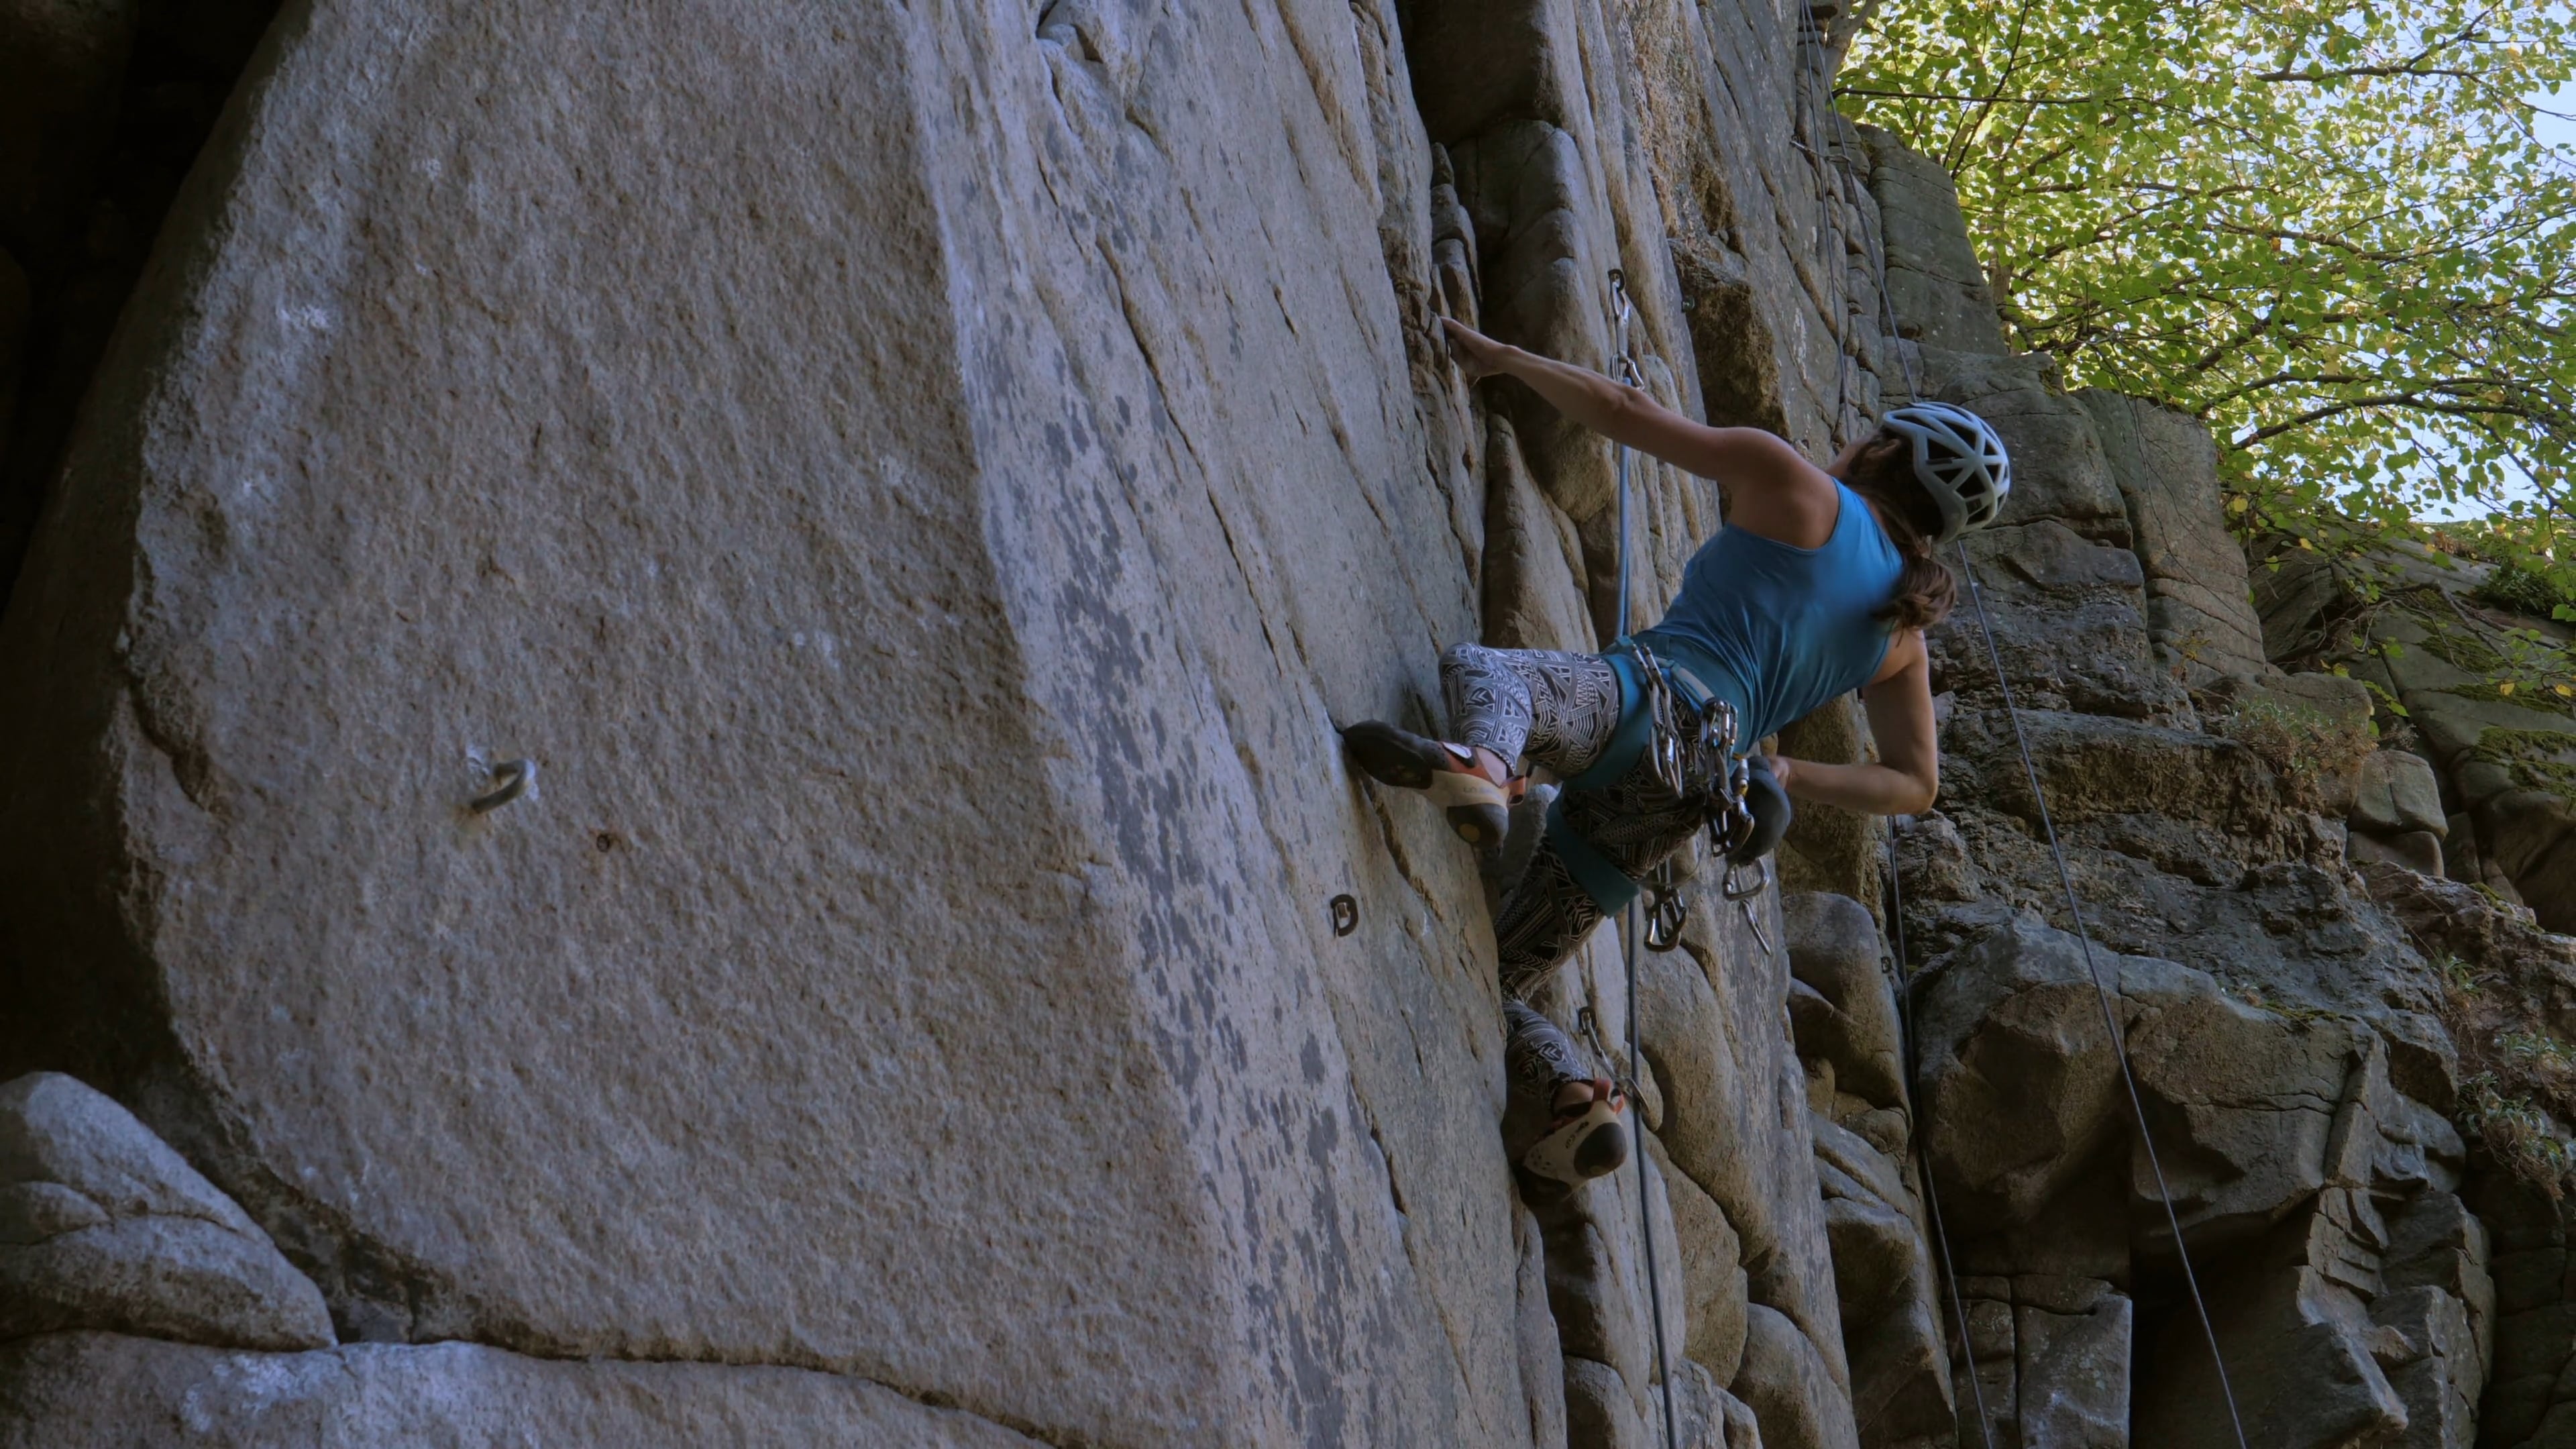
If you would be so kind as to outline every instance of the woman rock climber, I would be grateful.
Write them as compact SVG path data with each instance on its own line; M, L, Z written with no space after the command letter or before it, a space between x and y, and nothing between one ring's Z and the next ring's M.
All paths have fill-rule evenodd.
M1750 862L1777 840L1790 796L1872 814L1920 813L1935 800L1939 769L1924 630L1949 612L1956 585L1934 550L1995 519L2010 489L2009 461L1994 430L1965 409L1937 402L1898 407L1821 469L1765 430L1704 427L1597 373L1540 357L1446 321L1452 352L1471 381L1498 374L1518 378L1571 420L1721 485L1729 521L1688 563L1680 591L1661 621L1599 655L1455 645L1440 660L1451 740L1431 740L1374 720L1343 732L1354 762L1381 783L1427 791L1490 868L1500 860L1509 803L1533 766L1564 782L1539 842L1502 899L1495 924L1513 1082L1553 1109L1550 1127L1522 1159L1532 1173L1572 1184L1614 1170L1627 1154L1618 1092L1582 1068L1571 1041L1522 1000L1704 824L1731 858ZM1749 755L1755 742L1857 688L1880 756L1875 763L1841 765Z

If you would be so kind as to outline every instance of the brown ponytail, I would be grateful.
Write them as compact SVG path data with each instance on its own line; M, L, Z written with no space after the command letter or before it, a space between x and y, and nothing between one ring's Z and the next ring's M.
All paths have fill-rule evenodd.
M1932 540L1938 536L1942 522L1938 505L1913 474L1909 441L1883 430L1857 453L1844 480L1854 491L1873 504L1889 538L1904 561L1891 599L1873 613L1899 630L1928 628L1945 618L1956 603L1956 580L1946 565L1934 556Z

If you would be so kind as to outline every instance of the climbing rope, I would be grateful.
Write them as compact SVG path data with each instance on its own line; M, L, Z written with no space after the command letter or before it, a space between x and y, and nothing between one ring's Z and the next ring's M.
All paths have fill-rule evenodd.
M1912 975L1903 932L1901 884L1897 872L1894 820L1890 818L1885 836L1892 956L1897 970L1908 1100L1908 1129L1922 1187L1926 1214L1956 1326L1960 1357L1982 1449L1994 1449L1992 1418L1983 1397L1965 1301L1959 1290L1954 1254L1923 1134L1913 1108L1917 1067ZM1829 108L1819 99L1827 76L1822 36L1811 13L1800 26L1800 119L1813 145L1792 142L1808 155L1816 173L1819 245L1837 291L1848 280L1847 247L1836 206L1852 207L1850 166L1839 126L1826 124ZM1878 283L1882 328L1905 371L1909 400L1920 397L1913 356L1904 349L1884 284L1884 264L1877 237L1867 239L1873 277ZM1832 432L1837 445L1850 406L1852 359L1848 341L1837 334L1837 388ZM1847 308L1836 309L1847 325L1851 314Z
M1632 1124L1632 1155L1636 1167L1637 1210L1663 1411L1662 1418L1665 1449L1679 1449L1659 1271L1654 1244L1642 1120L1642 1096L1631 1084L1630 1100L1637 1104L1638 1120ZM1638 902L1633 897L1623 909L1621 937L1625 979L1627 1056L1631 1078L1642 1080L1638 998L1638 944L1646 926L1638 917ZM1624 443L1617 449L1617 554L1616 629L1624 638L1630 623L1629 515L1631 451ZM1617 334L1616 374L1621 382L1635 387L1641 378L1630 351L1629 330L1633 310L1620 269L1608 273Z
M2238 1449L2250 1449L2224 1358L2181 1228L2117 1017L2048 807L1983 599L1981 586L1964 541L1957 543L1958 562L1999 691L2100 1010L2175 1247L2186 1287L2207 1344ZM1915 353L1904 345L1888 284L1883 236L1871 236L1868 251L1882 329L1905 374L1909 400L1919 400L1923 392ZM1829 144L1841 204L1850 206L1857 173L1837 125ZM1981 1437L1989 1433L1954 1271L1949 1284L1961 1324L1962 1349L1979 1412ZM1927 1206L1947 1272L1952 1258L1927 1158L1922 1170ZM1802 102L1812 114L1821 104L1822 64L1802 65ZM1901 920L1892 913L1900 970L1906 973L1907 1050L1913 1050L1911 973L1905 962ZM1890 897L1901 907L1891 820L1888 843ZM1812 21L1802 29L1802 42L1822 46ZM1820 143L1827 140L1820 132L1810 131ZM1820 193L1819 208L1829 203Z
M1994 1449L1990 1418L1982 1393L1982 1382L1977 1373L1969 1320L1959 1287L1951 1245L1939 1204L1928 1148L1910 1119L1909 1130L1943 1280L1954 1311L1962 1360L1975 1409L1982 1449ZM1884 835L1888 888L1888 922L1897 977L1896 992L1901 1007L1902 1051L1910 1106L1919 1066L1918 1041L1912 974L1904 936L1903 899L1897 868L1895 822L1888 817Z
M2157 1152L2112 1000L2112 990L2105 982L2033 760L1990 625L1979 584L1962 541L1958 549L1960 564L2028 783L2097 998L2139 1134L2175 1244L2186 1287L2206 1337L2239 1449L2249 1449L2220 1346L2180 1227L2171 1192Z

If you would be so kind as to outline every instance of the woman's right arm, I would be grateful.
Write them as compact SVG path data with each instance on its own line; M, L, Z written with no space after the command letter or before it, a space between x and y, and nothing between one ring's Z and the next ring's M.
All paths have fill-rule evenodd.
M1877 815L1918 814L1930 809L1938 796L1939 776L1937 733L1930 688L1928 656L1920 631L1910 631L1891 648L1885 672L1860 692L1880 759L1872 763L1834 765L1774 757L1774 770L1783 787L1794 797Z

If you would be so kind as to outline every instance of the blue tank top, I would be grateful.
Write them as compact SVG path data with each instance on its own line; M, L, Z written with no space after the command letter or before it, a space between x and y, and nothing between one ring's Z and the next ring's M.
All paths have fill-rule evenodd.
M1740 750L1869 681L1882 664L1894 637L1891 626L1872 614L1891 600L1904 562L1860 495L1838 481L1839 514L1829 539L1818 549L1799 548L1737 528L1722 528L1688 563L1679 593L1661 622L1637 637L1735 703L1741 721Z

